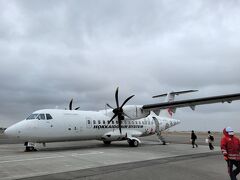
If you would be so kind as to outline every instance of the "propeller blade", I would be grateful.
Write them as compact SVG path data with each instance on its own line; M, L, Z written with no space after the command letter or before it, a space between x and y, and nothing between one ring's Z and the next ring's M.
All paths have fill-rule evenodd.
M118 114L114 114L114 115L111 119L108 124L109 125L117 115Z
M115 93L115 97L117 108L119 108L119 104L118 95L118 88L119 90L118 86Z
M133 96L128 97L123 103L120 108L122 108L131 98L135 96L136 95L131 95Z
M108 104L106 104L109 108L114 109L112 106L107 103Z
M109 125L112 122L115 117L118 117L118 120L119 130L122 135L121 125L122 123L122 120L124 120L124 116L128 117L129 119L133 119L132 118L128 116L128 115L123 112L123 107L130 99L134 97L134 95L131 96L126 99L121 106L120 108L119 106L119 102L118 95L119 87L117 87L115 94L115 98L117 107L115 108L114 108L108 104L105 104L110 108L114 110L112 111L114 114L114 115L108 123Z
M123 112L123 115L129 118L129 119L133 119L127 115L127 114Z
M69 110L72 110L72 106L73 100L72 98L69 104Z
M122 134L121 127L122 120L121 122L120 118L118 118L118 122L120 134Z
M81 109L79 108L81 107L77 107L77 108L74 109L76 110Z

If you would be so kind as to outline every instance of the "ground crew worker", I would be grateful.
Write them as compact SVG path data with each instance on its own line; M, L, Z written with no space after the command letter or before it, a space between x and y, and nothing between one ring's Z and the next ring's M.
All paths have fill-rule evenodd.
M210 133L212 132L208 131L208 140L209 148L210 150L214 150L213 141L214 143L214 136Z
M229 176L230 176L231 180L237 180L236 177L240 172L240 140L234 136L234 132L232 128L230 127L228 127L223 130L223 132L224 136L222 137L221 142L221 149L225 159L227 163ZM237 166L235 170L233 170L233 165Z
M197 137L193 130L192 131L191 136L192 148L196 148L194 146L194 144L197 148L198 146L195 141L196 141Z

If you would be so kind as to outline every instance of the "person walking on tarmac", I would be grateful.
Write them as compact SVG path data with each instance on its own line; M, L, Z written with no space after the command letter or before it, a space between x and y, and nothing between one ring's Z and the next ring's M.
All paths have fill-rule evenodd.
M236 176L240 173L240 140L236 137L234 136L234 132L232 128L230 127L228 127L223 130L223 134L224 134L221 140L221 148L225 161L226 159L228 170L229 175L231 179L232 180L237 180ZM233 170L233 166L236 166L236 169Z
M209 148L210 150L214 150L213 141L214 143L214 136L212 135L210 131L208 131L208 137L207 141L208 139Z
M191 136L192 148L195 148L195 146L198 147L198 146L195 141L196 141L197 137L193 130L192 129Z

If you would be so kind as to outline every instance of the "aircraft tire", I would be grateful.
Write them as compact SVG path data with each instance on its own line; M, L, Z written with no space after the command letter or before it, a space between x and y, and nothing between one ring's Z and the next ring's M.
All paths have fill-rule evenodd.
M137 140L128 140L129 146L132 147L138 147L139 143Z
M138 147L139 143L137 140L133 140L133 147Z
M111 143L111 141L104 141L102 142L106 145L110 145Z
M128 139L127 142L128 142L130 147L134 147L133 146L132 140Z
M36 150L35 148L31 146L27 146L25 150L25 152L37 151Z

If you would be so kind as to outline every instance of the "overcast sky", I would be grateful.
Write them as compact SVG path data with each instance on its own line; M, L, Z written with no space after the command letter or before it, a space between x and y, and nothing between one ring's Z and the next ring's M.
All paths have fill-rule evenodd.
M176 90L199 89L197 93L182 96L177 99L211 96L240 92L240 1L232 0L195 1L191 0L130 0L109 0L73 1L49 0L29 1L25 0L17 1L0 0L0 126L7 126L23 119L34 111L40 109L57 107L62 108L68 107L69 100L74 97L74 106L81 106L81 110L98 110L103 109L106 102L114 104L114 95L116 87L120 87L119 95L122 101L132 94L136 95L128 104L147 104L161 101L150 96L169 91ZM240 102L234 102L230 104L219 104L200 106L193 112L188 108L178 109L175 117L183 122L172 130L221 130L226 126L233 126L235 130L240 132Z

